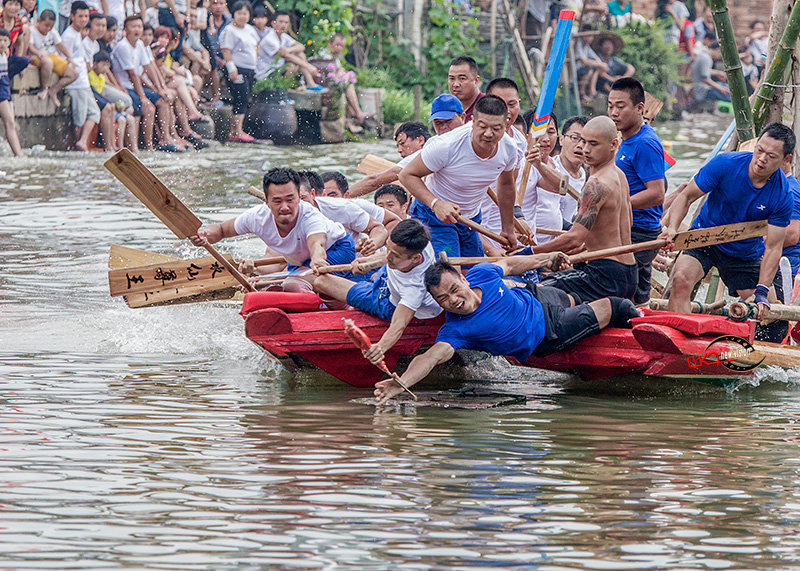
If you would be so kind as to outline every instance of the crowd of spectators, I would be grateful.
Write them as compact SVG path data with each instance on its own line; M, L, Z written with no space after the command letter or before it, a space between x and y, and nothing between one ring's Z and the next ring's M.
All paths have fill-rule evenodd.
M290 15L283 11L270 12L266 5L239 0L228 3L222 0L62 0L56 5L55 0L4 0L0 17L0 113L13 154L22 154L15 122L11 85L15 76L26 73L38 74L40 87L26 91L59 107L66 102L62 95L68 95L74 129L74 149L84 151L95 148L111 151L126 147L136 153L140 147L174 153L203 148L208 144L192 126L210 120L203 111L223 106L221 85L228 86L232 108L229 141L249 143L255 139L243 130L255 81L278 73L298 77L301 88L323 91L324 69L309 62L304 45L292 37ZM344 35L334 34L325 51L315 55L334 69L341 68L340 58L345 44ZM366 117L351 86L345 93L349 115L362 123Z

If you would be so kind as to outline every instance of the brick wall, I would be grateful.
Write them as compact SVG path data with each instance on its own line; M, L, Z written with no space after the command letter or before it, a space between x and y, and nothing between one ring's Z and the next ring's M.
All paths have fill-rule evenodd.
M734 29L737 44L742 44L748 33L752 21L758 19L763 21L769 28L769 20L772 13L772 0L728 0L727 3ZM656 0L632 0L633 9L651 20L655 12ZM700 12L703 5L701 0L693 2Z

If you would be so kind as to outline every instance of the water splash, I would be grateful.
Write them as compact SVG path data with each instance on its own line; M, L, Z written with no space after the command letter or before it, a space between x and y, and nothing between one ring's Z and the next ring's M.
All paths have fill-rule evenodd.
M732 384L726 387L727 392L731 394L743 389L753 389L770 385L778 385L782 388L795 388L800 387L800 369L796 368L792 369L786 369L772 365L757 368L752 374L739 379Z

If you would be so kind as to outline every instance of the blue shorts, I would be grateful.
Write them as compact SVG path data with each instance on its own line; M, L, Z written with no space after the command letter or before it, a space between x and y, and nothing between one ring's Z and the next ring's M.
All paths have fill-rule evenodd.
M134 116L142 116L142 102L134 89L126 89L132 100L134 111ZM159 94L147 88L143 88L144 94L151 103L155 104L161 97Z
M348 292L346 301L350 305L387 321L391 321L394 312L396 308L390 301L390 294L387 282L387 266L384 265L376 271L371 281L363 281L355 283Z
M479 234L474 230L460 223L446 224L440 221L429 207L416 199L410 209L410 216L418 220L428 228L431 236L431 243L436 255L443 250L449 256L484 256L483 246ZM481 217L480 213L471 220L480 223Z
M350 264L355 258L355 243L351 235L347 235L337 241L328 248L326 252L326 261L331 265ZM345 272L335 272L331 274L354 280L363 280L365 276L355 276L349 270ZM299 266L291 264L287 264L288 271L296 270ZM302 263L300 266L310 267L310 258Z
M12 101L10 89L10 82L8 77L9 76L5 75L0 78L0 102L5 101Z

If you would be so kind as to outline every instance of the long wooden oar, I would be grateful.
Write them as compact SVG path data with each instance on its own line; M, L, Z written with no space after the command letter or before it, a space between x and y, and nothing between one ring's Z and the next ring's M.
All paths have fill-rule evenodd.
M538 99L528 139L528 150L532 149L536 139L545 133L548 125L568 45L574 18L574 12L563 9L560 13L544 76L541 92ZM517 194L519 205L523 203L531 168L531 164L526 161L524 166L519 188Z
M737 241L749 238L764 236L767 230L767 220L760 220L719 226L682 232L677 234L674 240L672 250L676 251ZM667 244L666 240L652 240L650 241L598 250L579 253L570 257L570 263L574 264L588 261L663 247ZM505 257L455 257L446 259L453 265L472 265L484 262L493 262L509 258Z
M123 149L106 161L103 165L167 226L179 238L184 239L196 235L202 223L158 178L127 149ZM210 244L204 247L247 291L256 291L245 276L241 273Z
M397 166L397 164L387 159L371 154L367 154L357 167L357 171L363 174L371 175L380 173Z
M529 235L526 230L519 220L515 216L514 221L514 226L516 231L525 236ZM499 209L499 204L498 199L496 194L492 188L487 188L487 193L489 197ZM531 240L534 237L530 236Z

